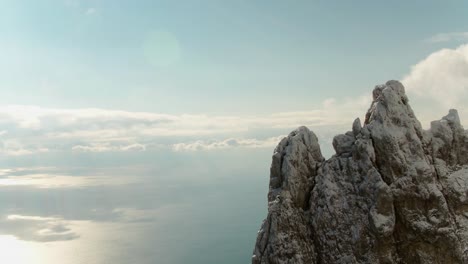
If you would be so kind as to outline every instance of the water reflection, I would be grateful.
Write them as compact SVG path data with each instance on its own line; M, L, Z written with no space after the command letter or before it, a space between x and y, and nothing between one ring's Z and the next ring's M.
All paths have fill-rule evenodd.
M11 235L0 235L0 246L2 249L0 252L0 258L2 261L2 263L15 263L20 264L43 263L44 259L42 258L44 255L40 248L35 245L35 243L28 242L22 241Z
M30 171L37 171L38 169L23 169L12 170L15 172L22 172L24 175L12 175L4 172L2 176L0 173L0 186L30 186L40 188L69 188L86 187L104 185L119 185L128 184L136 182L136 177L116 177L99 175L97 176L75 176L59 174L55 172L39 173L26 173Z
M259 223L264 216L265 204L265 167L240 166L244 161L244 156L224 163L202 157L203 161L210 160L211 164L204 164L195 159L189 164L182 163L178 166L163 167L109 168L90 167L84 168L56 168L52 167L0 169L0 246L6 250L0 251L1 263L56 264L113 264L136 263L142 264L165 263L192 263L196 264L221 263L231 264L248 262Z

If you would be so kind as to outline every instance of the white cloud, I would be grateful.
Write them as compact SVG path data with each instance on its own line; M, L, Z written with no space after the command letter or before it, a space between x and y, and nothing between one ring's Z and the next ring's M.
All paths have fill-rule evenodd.
M252 137L245 136L258 131L292 130L299 126L304 125L311 127L321 127L341 125L350 125L353 119L358 116L362 117L370 104L370 92L369 95L339 100L333 99L328 99L310 111L292 112L281 112L268 115L233 116L202 115L186 114L176 115L142 112L134 112L91 108L83 109L62 109L44 108L36 106L23 106L13 105L0 107L0 151L0 155L29 155L38 153L62 151L105 152L142 151L163 147L171 148L177 150L191 146L195 146L193 142L201 140L201 148L219 148L229 142L212 143L212 139L227 138L239 138L238 144L246 146L262 146L259 139L240 139ZM271 132L269 136L277 136L279 132ZM179 143L184 144L177 147L172 146Z
M113 145L109 143L93 143L89 145L76 145L72 147L73 152L74 151L89 152L110 152L114 151L118 152L125 151L145 151L146 149L146 145L141 144L137 143L126 145Z
M448 33L440 33L433 36L426 40L428 42L436 43L443 42L447 42L455 40L458 41L463 41L468 40L468 32L450 32Z
M128 145L124 146L121 146L120 149L122 151L145 151L146 149L146 145L141 144L137 143Z
M20 139L7 139L2 141L1 142L0 153L9 156L17 156L28 155L36 153L44 153L49 152L49 149L45 147L42 147L39 145L34 146L26 147L20 142Z
M212 150L220 149L237 148L255 148L272 147L276 146L279 142L284 136L280 136L276 137L271 137L263 140L253 139L239 139L231 138L219 141L208 141L198 140L194 142L186 143L181 143L173 144L172 149L175 151L189 151Z
M416 110L420 113L423 123L427 123L431 120L437 119L447 112L449 108L457 108L462 116L462 123L464 115L468 119L468 112L465 105L468 98L468 45L463 45L453 49L443 49L433 53L412 67L410 73L404 77L402 81L410 97L415 102Z
M39 221L56 221L60 219L56 217L49 217L33 216L15 215L8 215L7 218L9 220L22 220Z
M71 109L59 109L34 106L8 105L0 107L0 155L16 156L59 151L78 152L130 152L164 148L176 151L185 151L234 148L270 147L275 145L273 137L303 125L313 128L319 138L332 138L335 134L345 132L336 128L350 128L352 121L357 117L363 118L371 102L371 86L369 92L363 95L345 98L329 98L305 111L281 112L263 115L228 116L223 115L185 114L176 115L146 112L134 112L93 108ZM423 125L444 115L448 109L454 107L458 108L462 117L468 117L468 111L464 104L468 98L468 44L454 49L443 49L433 53L412 67L410 73L404 77L402 81L408 91L412 105ZM253 135L259 134L263 135L261 139Z

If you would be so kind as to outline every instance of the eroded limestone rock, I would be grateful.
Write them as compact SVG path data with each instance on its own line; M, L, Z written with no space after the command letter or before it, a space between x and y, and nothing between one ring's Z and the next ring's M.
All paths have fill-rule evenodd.
M412 263L416 264L449 263L468 263L468 136L461 124L456 110L450 110L449 114L438 121L431 122L431 130L424 131L409 105L403 85L397 81L391 81L376 87L373 92L373 100L362 127L359 118L353 122L352 131L335 137L332 144L337 154L327 160L322 157L317 139L314 133L303 127L294 131L278 145L273 156L268 201L269 212L259 232L252 260L254 264L382 263Z

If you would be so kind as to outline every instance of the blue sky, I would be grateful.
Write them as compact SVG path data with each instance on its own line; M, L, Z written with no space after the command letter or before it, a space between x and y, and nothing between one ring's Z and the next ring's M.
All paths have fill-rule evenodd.
M374 85L388 79L401 79L413 64L441 47L441 43L431 43L424 40L440 33L463 31L467 25L463 10L467 8L465 1L417 1L412 3L379 1L342 2L336 1L297 1L293 4L283 1L139 1L74 1L3 1L1 3L0 24L2 35L0 68L5 74L0 83L4 90L0 101L6 104L30 104L62 108L95 107L125 110L171 113L196 113L235 114L264 113L310 109L316 104L327 98L366 92ZM176 58L163 58L170 54L171 45L178 45ZM153 33L163 35L162 42L150 43ZM144 49L152 45L154 58ZM454 41L443 45L454 47L458 44ZM168 64L153 61L173 60Z
M298 126L306 125L317 134L325 157L333 155L332 137L349 129L354 118L364 116L370 104L373 86L397 78L405 85L412 106L424 126L446 114L449 108L458 108L463 124L468 126L468 38L467 1L261 1L154 1L50 0L38 1L0 0L0 201L0 244L11 249L0 253L0 259L22 264L129 263L201 263L247 263L250 258L257 230L266 214L270 155L280 139Z

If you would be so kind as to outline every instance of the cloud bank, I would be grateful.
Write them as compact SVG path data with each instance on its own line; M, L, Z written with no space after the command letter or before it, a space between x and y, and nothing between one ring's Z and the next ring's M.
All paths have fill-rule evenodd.
M264 140L252 139L241 139L231 138L219 141L207 141L199 140L194 142L186 143L178 143L171 146L174 151L189 151L212 150L244 147L249 148L275 147L278 143L284 136L271 137Z
M363 115L370 103L370 95L356 98L347 98L343 100L328 99L313 110L298 112L281 112L268 115L236 116L197 115L190 114L172 115L156 113L109 110L93 108L87 109L56 109L33 106L23 106L15 105L0 107L0 154L8 156L18 156L60 151L75 152L138 152L164 148L175 151L188 150L203 150L234 147L271 147L279 134L274 134L259 138L245 137L258 131L290 130L302 125L313 127L321 127L341 125L346 125L357 116Z
M404 77L402 81L411 97L416 103L416 108L421 114L421 119L426 123L433 119L439 118L447 112L451 108L457 108L462 116L462 121L468 119L468 113L465 102L468 98L468 45L466 44L453 49L442 49L431 54L424 59L413 66L409 74Z
M72 109L58 109L35 106L13 105L0 107L0 156L20 156L61 152L78 153L139 152L159 150L179 152L239 148L272 148L282 135L299 126L305 125L316 131L319 137L332 138L335 134L335 129L326 129L334 127L347 128L355 117L363 117L371 102L370 92L364 95L346 98L330 98L304 111L288 112L281 112L264 115L229 116L225 115L183 114L175 115L160 113L123 111L94 108ZM449 108L458 108L463 120L468 120L468 111L464 104L468 98L468 44L452 49L442 49L431 54L413 66L410 71L402 80L411 98L413 107L424 125L444 115ZM446 38L465 35L465 33L451 33L447 36L441 35L433 39L441 41Z

